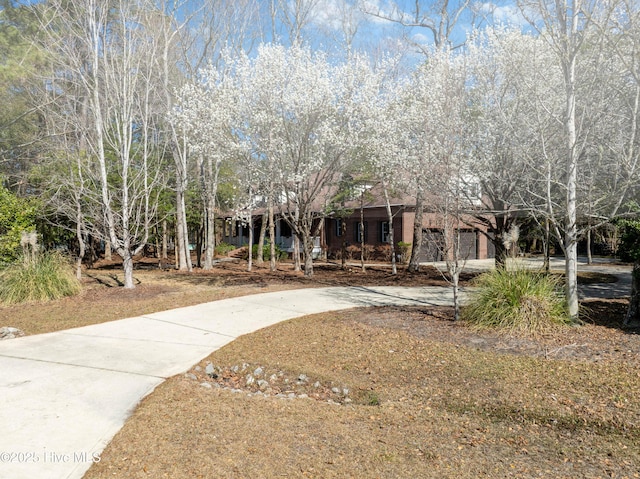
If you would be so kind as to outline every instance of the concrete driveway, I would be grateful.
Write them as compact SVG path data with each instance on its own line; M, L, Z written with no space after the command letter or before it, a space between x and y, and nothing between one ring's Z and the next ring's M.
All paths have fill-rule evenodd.
M631 276L632 266L628 264L622 264L608 258L594 258L592 264L587 264L587 257L579 257L578 262L578 270L604 273L614 275L618 280L614 283L579 285L579 294L581 299L608 298L620 298L629 297L631 290ZM481 272L494 268L494 259L487 260L468 260L465 265L465 271ZM543 262L541 258L519 258L514 261L517 265L536 270L542 268ZM552 270L564 271L565 263L563 257L552 257L549 265ZM434 266L442 271L446 270L446 265L443 261L433 263L426 263Z
M81 478L92 462L100 459L100 453L128 418L140 400L167 378L185 371L212 352L240 336L281 321L310 314L362 306L397 305L451 305L452 297L449 288L428 287L414 288L384 287L341 287L285 291L230 299L69 330L8 340L0 342L0 405L0 479L44 479Z

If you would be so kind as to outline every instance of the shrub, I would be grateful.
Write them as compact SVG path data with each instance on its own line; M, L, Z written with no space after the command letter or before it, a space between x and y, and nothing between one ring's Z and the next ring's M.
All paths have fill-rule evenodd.
M385 262L390 262L392 258L391 251L391 247L388 243L383 245L377 246L375 249L374 255L376 259L379 259Z
M561 291L561 282L555 276L530 271L520 268L510 272L504 268L500 268L481 275L474 281L478 289L472 293L470 303L462 309L462 319L478 327L484 328L495 327L511 332L521 332L535 334L569 322L564 296Z
M18 197L2 186L0 177L0 264L5 263L10 264L19 257L21 236L23 231L34 231L37 208L36 201Z
M236 246L223 242L222 242L215 246L214 251L216 255L222 256L226 255L229 252L237 248L236 247Z
M265 242L263 249L263 259L268 262L271 258L271 247L269 243ZM284 251L277 245L275 245L275 256L276 260L286 259L288 253ZM257 258L258 248L258 244L254 244L252 247L252 258L255 259ZM245 252L245 257L248 253ZM243 259L248 259L247 256Z
M408 263L410 258L412 243L410 243L402 241L398 242L398 250L400 257L400 261L404 263Z
M33 261L15 263L0 271L0 302L7 304L14 304L35 301L47 301L77 294L81 288L80 283L76 278L71 265L66 258L56 252L39 254Z
M360 256L360 250L359 246L354 245L350 245L346 247L346 260L350 261L357 257L359 258Z

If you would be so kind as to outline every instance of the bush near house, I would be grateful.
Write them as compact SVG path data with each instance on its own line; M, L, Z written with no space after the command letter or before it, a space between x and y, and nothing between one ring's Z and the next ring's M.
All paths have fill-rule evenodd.
M271 247L269 243L265 242L263 249L263 259L268 262L271 258ZM282 250L278 245L275 245L275 256L277 260L285 259L287 256L287 252ZM255 259L257 258L258 249L258 245L254 244L252 248L252 258ZM243 259L248 259L247 257Z
M214 251L216 255L220 256L224 256L235 249L237 249L237 247L228 243L222 242L218 244L215 247Z

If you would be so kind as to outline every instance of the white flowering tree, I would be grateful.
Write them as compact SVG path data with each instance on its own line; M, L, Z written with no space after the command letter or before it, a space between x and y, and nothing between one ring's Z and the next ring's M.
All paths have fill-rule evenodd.
M485 226L495 247L496 266L504 265L507 255L503 240L515 223L528 212L533 202L540 217L555 216L556 204L550 179L556 177L555 171L557 162L548 146L556 129L547 112L558 104L558 90L561 85L558 72L548 67L551 63L550 51L539 37L524 35L518 30L488 29L478 34L469 44L465 53L469 74L467 95L472 112L467 122L473 160L469 165L466 177L479 183L481 193L471 213L476 220Z
M236 68L246 112L243 123L243 137L250 142L254 157L259 161L266 176L267 194L271 201L280 200L278 206L281 214L301 243L304 256L305 275L313 276L313 240L321 231L326 206L329 202L339 180L353 156L354 144L354 120L351 115L353 100L358 91L358 85L346 67L331 66L322 54L314 55L308 49L295 45L289 48L275 45L265 45L260 48L256 59L244 58Z
M424 188L430 209L436 213L442 234L441 252L447 268L447 278L452 286L454 303L454 318L459 319L460 310L459 291L459 281L460 275L470 252L462 250L460 230L465 227L464 216L470 207L464 194L464 178L469 160L468 129L468 108L465 92L467 78L464 58L449 51L438 50L432 53L428 62L419 68L410 90L413 94L412 108L414 121L413 130L421 132L423 142L415 157L419 159L415 167L421 169L425 181Z
M212 269L215 244L215 221L216 201L221 168L225 164L232 163L243 155L243 143L238 135L239 115L238 111L239 105L238 91L234 87L229 70L221 70L211 65L202 71L199 83L188 83L180 90L175 108L169 117L175 128L185 136L188 157L195 158L200 182L200 189L205 212L204 225L204 260L203 269Z

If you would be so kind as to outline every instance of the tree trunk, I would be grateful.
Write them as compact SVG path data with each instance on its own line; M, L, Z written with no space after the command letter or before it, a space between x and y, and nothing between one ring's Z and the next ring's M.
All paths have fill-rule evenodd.
M393 216L388 193L387 189L385 184L383 182L383 188L385 200L388 221L389 229L389 239L391 259L392 270L392 274L395 275L397 274L396 256L395 250L394 235L393 220Z
M421 186L418 186L416 197L416 207L413 232L412 247L410 259L408 267L408 272L419 272L419 260L422 248L423 232L422 233L423 228L424 196Z
M631 294L630 298L629 307L624 320L623 327L636 327L640 326L640 261L636 260L633 265L632 276Z
M112 253L111 242L108 240L106 240L105 243L105 260L107 261L111 261L112 259Z
M313 238L310 234L305 233L302 240L304 255L304 277L312 277L314 273L313 268Z
M247 271L250 272L252 271L253 259L253 246L254 240L253 221L253 217L251 212L249 212L248 236L248 258Z
M590 226L587 230L586 244L587 254L587 262L589 265L593 264L592 251L592 234Z
M294 271L298 272L301 271L300 244L300 242L297 234L294 233L293 238L293 251L294 267ZM299 223L299 210L298 205L296 205L295 214L294 212L295 224L298 225ZM305 255L306 253L306 247L305 249ZM306 256L305 261L306 263Z
M123 256L124 283L124 288L128 289L132 289L135 287L133 277L133 259L130 251L126 248L118 252Z
M268 214L266 211L262 216L261 226L260 231L258 243L256 262L257 265L261 265L264 264L264 245L266 233L268 218Z
M504 239L502 233L495 233L493 238L490 240L493 242L495 251L495 267L498 269L506 268L508 253L503 241Z
M568 66L566 74L567 102L566 128L568 136L567 149L567 166L566 172L567 176L565 248L565 259L566 293L569 317L574 321L578 320L579 310L579 304L577 284L577 242L578 238L577 223L577 199L576 195L577 185L577 156L575 106L575 62Z
M77 219L76 232L77 238L79 246L78 256L76 260L76 278L81 281L82 275L82 263L85 253L86 246L83 237L82 232L82 228L81 224L82 219L80 217Z
M460 321L460 309L459 286L459 279L460 271L456 267L452 274L452 288L453 292L454 314L454 321Z
M213 261L215 249L215 210L219 168L217 163L215 164L210 154L204 163L205 171L203 182L205 211L205 252L204 269L209 270L213 268Z
M364 255L365 257L365 235L366 233L364 219L364 190L361 194L360 203L360 222L359 226L360 230L360 239L361 261L361 269L363 273L366 271L365 260Z
M162 222L162 244L161 259L165 260L168 259L167 240L167 222L165 218Z
M550 231L550 226L548 216L545 220L545 228L544 251L544 268L543 268L546 273L550 273L550 240L551 236Z
M189 250L188 231L186 217L184 192L182 188L177 188L176 193L176 242L175 251L178 268L181 271L192 271L192 264Z
M205 230L205 226L201 225L198 231L196 238L196 248L195 246L196 254L196 264L198 268L202 268L203 264L202 263L203 239Z
M292 240L293 242L293 251L294 267L294 271L297 272L301 271L302 267L301 266L300 241L295 233ZM306 264L306 257L305 262Z
M268 211L269 221L269 228L270 250L270 271L274 272L277 269L276 264L275 234L275 223L272 199L269 199Z
M346 269L347 244L347 224L345 218L340 218L340 225L342 237L341 252L341 269L344 270Z

